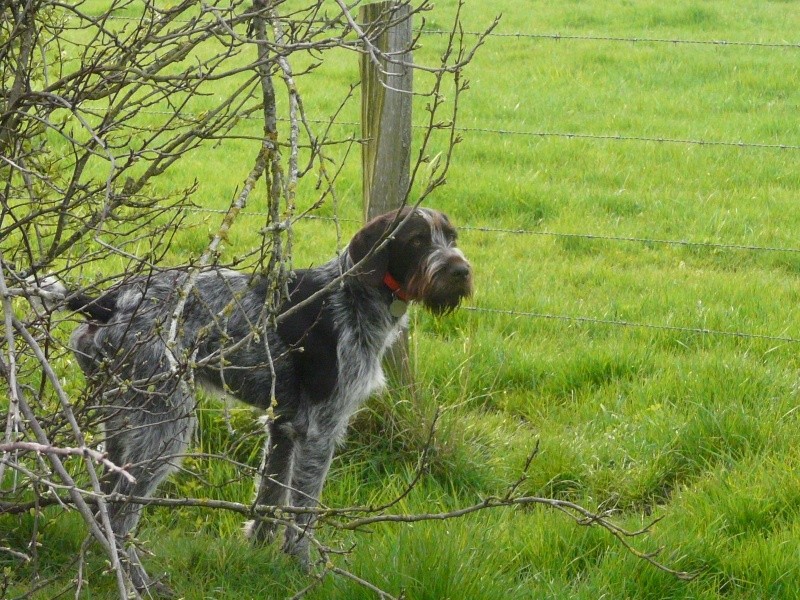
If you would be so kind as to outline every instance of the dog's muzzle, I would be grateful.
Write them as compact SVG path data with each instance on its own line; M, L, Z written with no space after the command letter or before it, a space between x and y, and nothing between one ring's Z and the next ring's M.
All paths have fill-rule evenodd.
M411 287L415 288L414 283L419 282L418 297L422 304L433 314L440 315L449 313L456 309L464 299L472 296L473 288L472 267L461 251L455 248L450 248L445 252L432 254L424 271L425 276L413 281Z

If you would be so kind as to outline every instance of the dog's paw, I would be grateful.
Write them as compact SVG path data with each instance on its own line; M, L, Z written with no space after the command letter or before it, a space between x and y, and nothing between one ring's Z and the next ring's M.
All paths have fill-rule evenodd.
M282 549L282 551L292 557L303 572L307 573L311 573L310 542L307 533L300 534L295 531L291 531L287 530L286 537Z
M274 540L276 533L276 525L273 523L268 523L263 521L249 520L244 523L243 528L245 536L253 545L260 546L269 544Z

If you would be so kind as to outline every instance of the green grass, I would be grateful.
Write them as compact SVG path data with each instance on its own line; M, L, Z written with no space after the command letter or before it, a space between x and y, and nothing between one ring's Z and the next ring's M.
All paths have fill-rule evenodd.
M673 240L795 249L800 228L798 151L661 142L489 133L476 129L800 145L800 53L790 48L492 37L467 70L472 89L463 97L460 126L468 128L445 187L429 201L464 226L459 243L474 263L477 290L472 306L520 314L465 310L440 321L415 310L412 342L419 384L415 399L396 393L375 399L358 415L347 443L335 460L323 500L334 507L390 500L410 480L436 406L443 407L429 473L396 510L411 513L447 510L501 492L515 477L538 439L539 452L520 491L616 509L617 522L633 530L658 517L651 531L632 543L676 568L700 572L694 582L681 582L634 557L606 532L579 526L563 514L543 509L497 510L443 523L379 526L366 533L321 532L324 542L353 548L347 568L391 593L413 599L549 598L732 599L800 597L800 522L798 342L691 332L703 329L800 339L800 254L658 243ZM745 41L797 41L800 19L795 2L605 2L590 0L557 3L498 0L489 9L477 2L466 6L467 30L476 30L503 12L499 33L530 32L590 36ZM173 586L186 598L284 598L310 582L273 548L251 550L238 533L238 516L185 510L150 509L139 532L154 554L150 569L170 571ZM195 152L194 169L169 172L159 184L168 190L198 181L197 204L210 210L225 207L251 165L252 144L233 142ZM197 458L169 482L163 492L248 501L252 493L249 474L219 461ZM233 411L234 436L227 432L217 404L207 402L197 448L257 466L260 444L249 410ZM312 116L325 117L358 74L354 55L340 54L300 84ZM41 536L40 575L52 576L68 565L85 535L79 518L50 509ZM322 262L338 250L331 223L312 221L297 226L295 266ZM201 253L221 217L193 212L167 259L177 264ZM360 211L359 155L354 151L337 187L342 217L358 220ZM263 217L254 215L239 222L224 246L227 259L256 245ZM328 577L309 598L371 598L375 595L344 579ZM97 549L90 559L88 598L112 597L114 588ZM29 516L0 519L0 546L23 543L33 524ZM0 554L0 566L12 567L12 597L28 588L33 571ZM444 38L428 33L417 59L434 61ZM446 27L454 2L443 0L429 28ZM48 598L69 586L69 570L35 598ZM297 203L306 207L317 199L310 182L300 186ZM558 235L579 234L652 240L624 241ZM341 115L346 122L358 120L357 101ZM258 121L242 123L242 133L258 132ZM486 227L529 230L524 234L481 230ZM345 240L358 226L345 220ZM88 282L103 269L82 272ZM264 211L255 198L248 210Z

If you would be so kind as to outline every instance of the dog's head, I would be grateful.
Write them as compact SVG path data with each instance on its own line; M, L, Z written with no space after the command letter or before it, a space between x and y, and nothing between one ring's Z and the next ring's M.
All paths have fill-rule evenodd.
M442 314L454 310L464 298L472 294L472 270L470 264L456 244L456 231L445 214L431 209L406 207L377 217L365 225L353 238L348 249L351 260L357 264L367 257L358 270L358 277L368 285L389 287L399 298L421 302L427 309L436 314Z

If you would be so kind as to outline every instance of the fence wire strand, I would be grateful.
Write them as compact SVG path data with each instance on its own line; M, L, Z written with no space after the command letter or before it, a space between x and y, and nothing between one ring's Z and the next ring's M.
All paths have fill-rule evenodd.
M795 151L800 150L800 145L796 144L773 143L721 140L711 140L670 137L664 137L612 134L599 134L575 132L541 131L524 131L500 128L475 127L459 126L454 129L460 133L475 133L529 137L604 141L635 142L704 146L709 147L724 147L746 149L777 150ZM352 121L335 121L333 125L351 127L360 132L361 123ZM309 123L320 125L331 125L330 120L320 119L307 119ZM164 116L173 114L166 111L143 111L143 114L160 115ZM239 118L243 120L256 120L260 117L246 115ZM424 130L426 126L420 125L411 125L415 129Z
M519 32L495 32L490 33L488 38L509 38L560 41L564 40L573 41L590 41L613 42L629 44L646 43L653 43L675 45L698 45L788 49L800 49L800 42L749 41L725 40L699 40L679 38L633 37L605 35L590 35L551 33ZM449 33L443 30L425 29L420 33L435 35L444 35ZM468 32L464 31L464 35L476 36L482 34L472 31Z
M594 41L630 44L651 43L674 45L704 45L722 47L741 47L787 49L800 49L800 42L773 41L733 40L711 40L676 38L641 37L583 34L565 34L554 32L508 32L494 31L490 33L474 31L464 31L462 35L475 36L483 36L487 38L508 38L561 41ZM419 34L426 35L452 35L450 31L438 29L426 28L414 30ZM139 22L141 18L121 15L110 16L110 20ZM176 23L188 23L189 21L176 21Z
M564 321L587 324L613 326L699 335L708 335L769 341L783 343L800 343L800 339L786 336L780 336L703 328L698 328L653 324L611 319L580 316L562 315L531 311L524 311L473 306L466 306L461 309L472 312L519 317Z
M696 247L714 250L766 252L775 253L791 253L800 254L800 248L707 242L687 240L675 240L654 238L618 236L598 234L561 232L520 228L506 228L490 226L462 225L458 226L460 231L466 231L501 234L524 235L564 238L574 238L591 240L677 246L684 247ZM343 223L350 223L361 224L360 220L337 217L337 218L318 215L304 215L300 218L305 220L336 221ZM190 209L194 213L225 214L225 210L202 208ZM256 211L248 211L250 215L267 217L268 213Z

